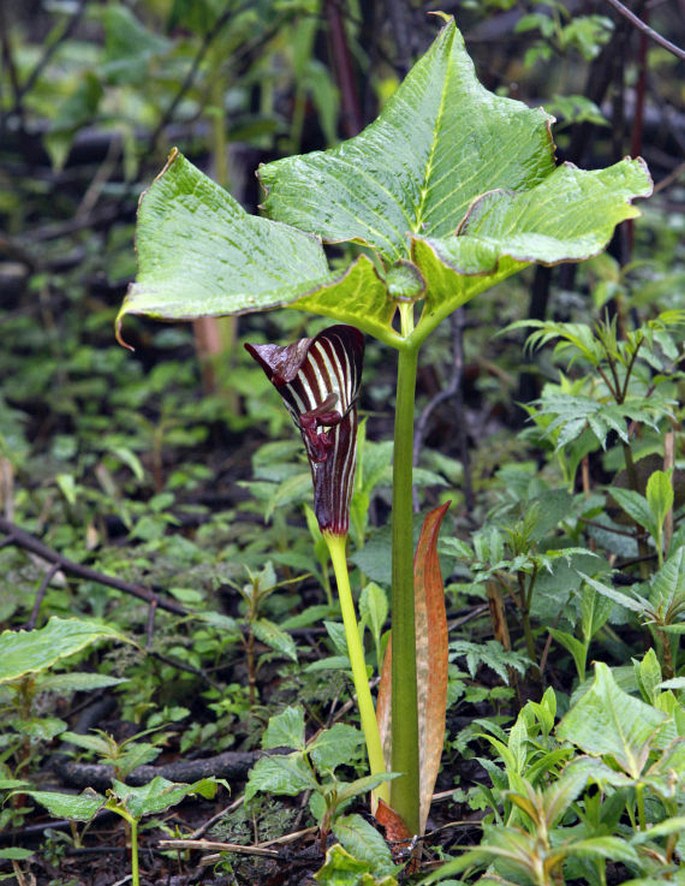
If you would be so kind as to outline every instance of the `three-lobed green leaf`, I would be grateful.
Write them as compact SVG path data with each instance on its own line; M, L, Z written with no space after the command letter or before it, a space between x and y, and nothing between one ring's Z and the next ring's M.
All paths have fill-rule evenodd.
M286 158L260 167L259 176L268 193L263 207L272 220L248 216L232 198L176 152L141 201L137 235L140 269L119 314L118 328L128 312L172 319L241 313L287 305L349 323L397 348L411 334L417 347L450 311L534 261L552 264L583 259L602 251L618 222L639 214L629 201L651 192L651 182L643 161L626 159L605 170L586 172L569 165L555 166L549 118L542 110L490 93L479 83L455 21L449 20L425 55L415 65L376 121L355 137L329 150ZM342 274L331 274L319 239L361 244L373 255L361 254ZM424 307L415 331L396 332L392 321L400 301L419 301Z

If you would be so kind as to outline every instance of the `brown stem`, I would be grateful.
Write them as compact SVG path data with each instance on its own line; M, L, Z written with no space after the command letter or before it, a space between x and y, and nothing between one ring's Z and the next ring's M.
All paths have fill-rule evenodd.
M636 345L626 370L625 378L623 387L620 392L621 398L619 402L621 404L624 402L627 395L628 386L637 357L639 351L643 343L644 339L639 339Z
M326 0L326 13L329 27L331 52L336 82L340 90L344 134L349 139L359 133L363 127L363 119L353 67L352 59L342 14L340 0Z
M47 589L55 575L60 571L60 564L56 561L46 572L42 580L36 595L31 615L26 625L26 630L33 630L37 623L41 605L46 593Z
M685 61L685 49L674 44L646 24L618 0L607 0L611 5L636 28L642 33L680 59Z
M663 673L664 679L672 679L675 675L674 663L670 635L665 631L658 631L661 637L662 643Z

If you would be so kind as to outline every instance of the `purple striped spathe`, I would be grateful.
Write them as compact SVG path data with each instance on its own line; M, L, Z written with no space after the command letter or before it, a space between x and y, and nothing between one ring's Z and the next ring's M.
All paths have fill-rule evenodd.
M280 393L293 420L301 433L309 459L314 487L314 510L321 529L337 535L348 534L349 512L356 462L357 404L364 353L364 338L360 331L349 325L335 325L324 330L315 337L302 339L286 347L270 344L257 345L245 344L246 349L261 365L269 379Z

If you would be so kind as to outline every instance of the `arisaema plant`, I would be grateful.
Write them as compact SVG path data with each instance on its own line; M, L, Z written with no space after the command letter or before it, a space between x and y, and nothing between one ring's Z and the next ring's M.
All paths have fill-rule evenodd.
M630 201L650 194L652 181L642 160L628 158L602 170L584 171L555 161L550 118L545 112L488 92L479 82L455 22L447 17L443 28L376 119L357 136L326 151L290 157L259 167L258 175L265 192L264 217L253 216L175 150L140 204L137 233L139 273L119 313L117 332L127 314L142 314L169 320L287 308L322 315L370 335L397 351L392 518L392 664L391 769L401 775L391 783L391 804L413 833L419 831L419 732L417 704L414 579L412 541L412 446L416 373L420 348L432 331L457 308L532 263L552 264L584 260L604 249L617 223L639 214ZM342 273L331 271L321 242L358 244L360 253Z

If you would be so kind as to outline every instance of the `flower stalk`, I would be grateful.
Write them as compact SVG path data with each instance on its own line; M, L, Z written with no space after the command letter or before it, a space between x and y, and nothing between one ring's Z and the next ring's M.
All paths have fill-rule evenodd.
M327 532L323 533L330 554L337 585L354 687L357 697L357 703L368 756L371 775L380 775L386 772L380 735L373 702L369 686L366 664L349 578L346 556L346 545L347 537ZM373 792L375 800L382 799L389 804L391 799L388 782L382 782Z
M270 344L245 346L260 364L278 391L301 434L309 460L314 488L314 511L330 555L336 579L354 686L372 775L384 775L386 771L380 735L369 685L363 648L349 578L346 555L350 505L356 464L357 404L364 350L364 336L354 327L339 325L330 327L313 338L306 338L286 347ZM374 791L374 798L388 802L390 793L388 783L384 780Z

